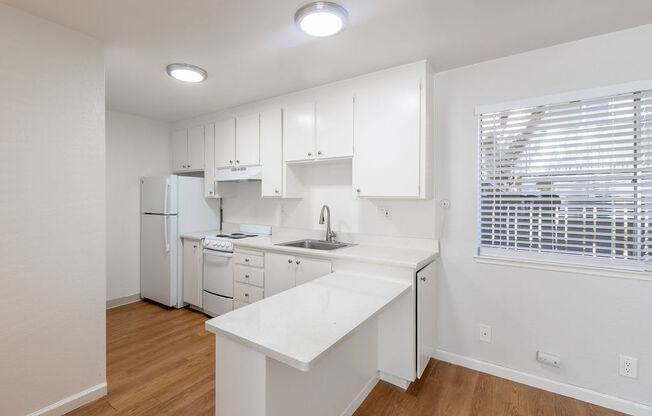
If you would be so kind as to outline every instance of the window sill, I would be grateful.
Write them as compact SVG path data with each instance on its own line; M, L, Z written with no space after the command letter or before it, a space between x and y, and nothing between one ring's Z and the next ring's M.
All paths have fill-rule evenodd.
M526 259L519 259L495 256L479 255L474 255L474 260L478 263L527 268L532 269L573 273L605 277L647 281L652 283L652 272L634 271L630 271L600 267L568 264L564 264Z

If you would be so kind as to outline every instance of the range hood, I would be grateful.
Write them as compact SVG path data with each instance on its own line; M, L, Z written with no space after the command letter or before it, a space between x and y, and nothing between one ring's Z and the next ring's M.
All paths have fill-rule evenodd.
M228 168L216 169L215 181L221 182L232 181L244 181L261 180L262 176L262 166L250 166L248 167L240 167Z

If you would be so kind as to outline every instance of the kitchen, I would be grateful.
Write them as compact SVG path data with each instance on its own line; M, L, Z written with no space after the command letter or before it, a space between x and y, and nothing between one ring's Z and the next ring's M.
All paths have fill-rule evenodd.
M618 5L569 5L558 34L543 41L555 8L523 4L510 11L418 0L410 7L393 0L373 5L354 2L264 5L190 2L185 10L173 5L87 4L66 0L59 9L40 1L11 0L0 6L4 50L14 64L0 63L6 77L5 136L39 138L42 151L27 153L13 141L3 139L7 184L22 183L30 190L43 181L43 170L19 176L29 166L49 166L49 153L72 164L52 171L47 182L53 202L50 212L35 197L6 186L13 223L8 225L4 275L36 279L11 279L5 299L8 334L4 345L2 390L10 393L0 408L2 414L68 414L363 415L478 414L651 414L649 332L643 320L649 311L650 275L647 265L647 103L652 77L648 60L635 53L652 34L652 9L638 1L624 20L610 19ZM489 35L491 46L474 44L485 26L471 23L484 16L504 23L518 21L516 38L503 29ZM28 235L56 235L60 244L28 261ZM48 88L17 82L26 67ZM61 56L39 55L35 46L47 40ZM573 166L602 168L585 182ZM536 9L539 14L531 28L519 21ZM38 323L18 311L28 309L48 319ZM541 159L562 170L540 172ZM620 200L641 207L632 215ZM27 113L21 99L42 111ZM20 124L26 115L43 123ZM56 209L66 220L50 221ZM57 78L71 93L55 87ZM579 142L571 128L584 132Z

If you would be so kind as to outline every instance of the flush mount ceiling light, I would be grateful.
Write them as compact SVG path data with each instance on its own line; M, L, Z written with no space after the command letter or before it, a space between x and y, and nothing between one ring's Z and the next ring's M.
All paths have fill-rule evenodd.
M203 69L199 67L193 65L180 63L175 63L167 66L167 73L172 77L178 80L191 83L198 83L204 81L207 77L207 72Z
M317 37L325 37L333 35L341 31L344 27L348 18L348 14L345 8L335 3L323 1L318 1L306 5L300 8L295 15L295 22L302 31L309 35Z

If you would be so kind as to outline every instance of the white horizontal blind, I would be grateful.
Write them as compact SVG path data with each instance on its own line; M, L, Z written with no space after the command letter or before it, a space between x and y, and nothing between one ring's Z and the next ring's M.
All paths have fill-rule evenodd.
M650 245L652 199L652 89L602 98L479 114L479 254L506 254L573 262L578 259L583 263L599 260L627 268L643 269L652 256Z

